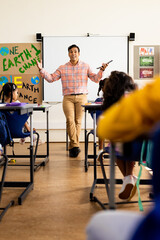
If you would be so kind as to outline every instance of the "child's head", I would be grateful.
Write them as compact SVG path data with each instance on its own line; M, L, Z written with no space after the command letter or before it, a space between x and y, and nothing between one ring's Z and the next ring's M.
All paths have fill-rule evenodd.
M116 102L124 95L126 91L129 92L135 90L136 88L135 84L133 80L130 76L123 72L116 71L112 71L109 77L108 82L107 80L105 84L104 95L104 100L103 104L105 110L106 109Z
M7 84L3 85L2 92L1 90L0 97L2 98L2 102L9 102L16 101L18 97L18 91L17 86L13 83L5 83Z
M100 91L102 90L104 94L104 90L105 82L109 79L107 78L102 79L104 80L100 80L99 85L98 91L97 95L99 96Z

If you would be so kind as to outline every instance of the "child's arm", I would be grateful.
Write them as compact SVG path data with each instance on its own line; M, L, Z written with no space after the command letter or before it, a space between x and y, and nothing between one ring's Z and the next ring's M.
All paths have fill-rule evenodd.
M24 127L28 130L26 131L30 132L30 127L27 122L24 124ZM33 127L33 131L36 131L35 127L34 129Z
M27 123L26 121L24 125L24 126L29 133L30 131L30 127Z
M3 151L2 145L0 143L0 155L2 155Z

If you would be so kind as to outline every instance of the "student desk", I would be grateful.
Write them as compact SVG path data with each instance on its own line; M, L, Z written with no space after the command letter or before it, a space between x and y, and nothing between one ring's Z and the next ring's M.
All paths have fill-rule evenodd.
M17 113L21 115L26 114L28 114L30 117L31 138L30 145L30 178L28 182L17 182L19 181L13 182L6 182L4 183L4 187L10 187L21 188L25 188L25 189L20 195L18 198L18 204L21 205L23 201L30 191L33 190L34 180L34 167L33 150L33 123L32 119L33 109L33 105L31 104L27 104L23 106L1 106L0 104L0 111L6 112L9 111L14 111L19 112Z

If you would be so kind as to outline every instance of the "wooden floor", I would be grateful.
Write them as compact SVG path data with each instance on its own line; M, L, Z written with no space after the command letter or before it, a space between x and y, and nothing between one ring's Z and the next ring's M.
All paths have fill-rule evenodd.
M76 158L68 158L68 153L65 149L65 143L50 143L50 160L47 165L35 173L35 177L34 190L30 192L22 205L17 205L17 198L22 189L4 189L1 206L6 204L9 200L14 199L16 202L14 206L10 208L0 223L0 240L49 240L53 239L60 240L85 240L86 238L85 229L88 222L93 214L101 211L101 207L95 202L90 202L89 197L90 189L93 182L93 167L90 165L88 172L84 172L84 143L81 144L81 154ZM13 167L9 166L7 173L6 180L22 180L24 181L28 179L29 173L29 167ZM96 194L102 201L107 202L108 200L105 191L104 186L98 186L96 190ZM127 204L117 205L117 211L122 209L128 210L139 211L137 202L136 204ZM148 194L150 191L150 186L140 186L142 199L149 199ZM16 144L15 151L18 149L18 153L24 153L27 145L26 142L24 146ZM152 202L143 204L145 212L152 206ZM46 144L39 146L39 153L44 153L45 145ZM142 176L148 178L148 173L144 168ZM118 169L116 169L116 177L122 177ZM121 185L116 185L116 196L120 189ZM135 171L137 175L139 167L137 165ZM100 170L98 170L99 178L100 176ZM136 194L134 200L138 199ZM92 147L90 143L90 152Z

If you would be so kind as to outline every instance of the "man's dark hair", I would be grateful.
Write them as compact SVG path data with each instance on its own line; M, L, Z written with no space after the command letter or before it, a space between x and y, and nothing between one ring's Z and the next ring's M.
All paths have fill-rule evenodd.
M68 47L68 52L73 48L77 48L78 50L78 52L80 52L80 48L76 45L74 44Z

